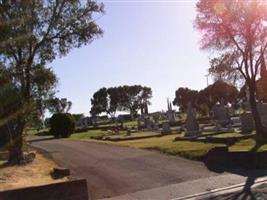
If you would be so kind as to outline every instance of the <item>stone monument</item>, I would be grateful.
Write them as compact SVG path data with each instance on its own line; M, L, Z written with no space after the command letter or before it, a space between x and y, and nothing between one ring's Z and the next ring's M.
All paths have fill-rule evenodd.
M168 98L167 100L167 111L166 115L167 113L167 118L170 123L171 124L175 123L175 114L172 108L172 105L170 101L169 100Z
M164 135L172 133L171 132L170 126L169 122L164 122L162 125L162 129L161 134Z
M241 132L244 133L251 133L253 131L254 127L254 122L249 102L250 94L249 96L249 92L250 91L246 90L246 102L244 104L244 112L240 115L241 125Z
M185 137L193 137L197 136L201 134L201 130L200 129L199 124L196 118L196 111L192 106L190 102L188 105L187 113L187 117L185 123Z
M231 119L228 108L221 104L218 104L214 105L212 110L213 112L214 120L215 118L218 127L229 127L231 124Z

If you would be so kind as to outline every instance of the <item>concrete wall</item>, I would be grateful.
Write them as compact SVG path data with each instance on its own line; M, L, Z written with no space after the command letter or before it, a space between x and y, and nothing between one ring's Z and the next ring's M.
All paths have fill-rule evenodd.
M87 184L85 179L79 179L81 180L77 180L65 182L46 185L17 189L0 192L0 200L87 200L89 199L87 189Z

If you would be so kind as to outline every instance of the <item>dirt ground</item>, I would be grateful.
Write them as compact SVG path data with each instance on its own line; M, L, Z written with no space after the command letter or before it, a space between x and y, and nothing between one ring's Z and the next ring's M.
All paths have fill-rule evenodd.
M58 180L53 179L50 174L53 168L57 166L53 161L46 158L42 155L40 154L36 154L36 156L35 160L31 163L24 166L7 166L4 162L0 162L0 191L17 188L25 187L42 185L46 184L60 182L69 180L67 179L69 178L56 179Z

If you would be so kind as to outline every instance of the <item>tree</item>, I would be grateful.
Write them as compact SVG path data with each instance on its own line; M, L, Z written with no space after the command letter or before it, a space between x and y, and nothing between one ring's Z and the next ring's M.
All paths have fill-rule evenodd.
M196 102L198 94L198 91L187 88L186 88L181 87L177 89L175 93L175 99L173 101L173 105L179 106L180 111L185 112L187 109L188 104L190 103L196 107Z
M35 79L39 66L43 69L57 57L66 55L73 48L77 48L89 43L102 34L102 30L98 27L93 18L97 13L103 13L103 4L99 4L92 0L87 0L83 3L78 0L67 1L69 0L30 1L26 0L16 1L10 1L0 0L0 63L4 63L4 67L10 70L12 74L12 83L16 86L21 97L22 104L20 113L15 121L16 125L16 130L12 135L14 143L10 149L10 158L14 163L18 163L23 160L22 145L22 137L26 122L27 116L32 112L33 106L38 99L35 92L35 86L41 84Z
M257 99L262 102L267 103L267 91L266 93L267 89L267 70L264 56L262 56L261 60L260 77L257 81L256 83L257 93L256 92L257 96Z
M138 110L140 107L140 97L139 99L142 90L142 86L138 85L136 85L130 86L127 85L123 86L118 88L118 89L120 92L120 101L118 109L121 111L129 111L131 116L131 119L135 119L134 118L137 114Z
M151 105L151 102L149 101L152 97L152 92L151 88L147 87L142 87L142 89L140 93L139 100L140 107L141 113L141 115L146 114L148 114L148 105Z
M12 81L12 75L11 71L7 69L2 65L0 65L0 86L1 84L0 91L0 132L1 146L4 145L10 150L14 148L18 149L22 148L22 142L15 146L14 143L17 143L16 142L12 136L16 134L16 132L20 131L20 127L16 125L18 124L19 118L18 118L22 112L24 112L25 107L22 106L21 94L20 93L18 88ZM10 163L11 162L13 161L9 159ZM15 151L9 151L12 153Z
M227 0L199 0L197 7L196 28L202 32L202 49L216 49L218 52L230 54L235 56L235 69L241 74L249 89L250 96L249 100L252 113L255 122L257 141L267 140L267 132L263 127L256 103L256 79L260 69L261 59L266 53L267 43L267 29L266 25L267 21L267 5L265 0L244 1L242 0L231 1Z
M108 88L107 93L107 99L108 97L107 104L107 114L109 114L112 118L115 117L116 113L117 110L119 105L120 99L120 95L118 89L115 87L110 87L112 88Z
M219 102L221 104L228 104L228 103L232 104L236 104L237 102L238 95L238 91L234 86L220 80L219 80L210 85L203 90L199 92L198 101L199 104L206 104L209 108L210 109L217 103Z
M51 98L46 101L46 107L49 111L49 112L53 114L56 113L65 113L69 112L70 108L71 110L72 102L67 100L67 98L62 98L60 99L56 97L57 98Z
M215 82L219 80L233 85L235 86L242 85L242 74L237 71L234 66L235 56L236 55L228 54L224 54L219 57L211 59L210 61L209 76L210 74L213 78Z
M152 98L152 92L151 88L139 85L128 86L127 84L123 86L107 88L102 88L95 92L92 99L91 98L91 103L92 107L90 112L92 116L96 116L104 112L108 113L111 117L115 117L116 111L129 111L131 115L132 119L135 117L140 109L142 114L149 109L146 107L151 104L149 100Z
M107 107L108 103L107 96L107 89L104 87L94 93L93 98L91 100L91 110L90 112L93 117L95 117L100 114L104 112L107 112Z
M50 133L56 137L54 138L59 138L61 137L66 138L68 137L74 132L75 128L75 120L73 116L71 114L67 113L55 113L50 119Z
M85 117L84 114L80 113L81 114L72 114L72 115L75 120L75 122L77 122L81 119Z

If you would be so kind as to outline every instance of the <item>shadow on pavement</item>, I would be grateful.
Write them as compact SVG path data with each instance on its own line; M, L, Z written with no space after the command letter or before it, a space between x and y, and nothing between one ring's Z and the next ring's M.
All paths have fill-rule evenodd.
M216 196L214 195L205 198L203 199L212 200L262 200L267 199L267 184L263 184L259 186L254 189L252 189L252 187L255 183L256 180L261 177L267 176L267 170L250 170L238 169L235 169L231 170L224 170L227 172L247 177L246 182L242 190L237 192L230 193Z
M51 137L42 138L34 139L29 139L28 141L29 143L38 142L50 140L54 140L57 138L55 138L51 136Z

